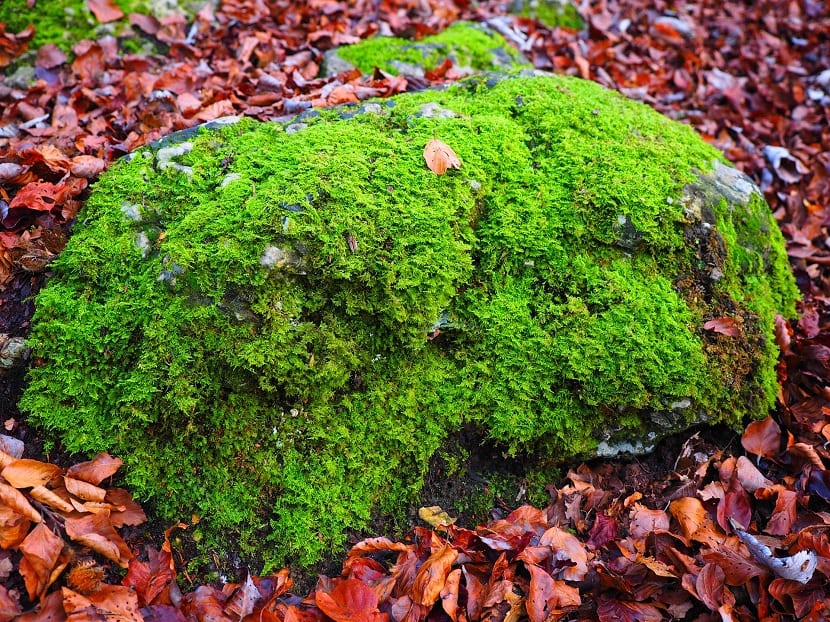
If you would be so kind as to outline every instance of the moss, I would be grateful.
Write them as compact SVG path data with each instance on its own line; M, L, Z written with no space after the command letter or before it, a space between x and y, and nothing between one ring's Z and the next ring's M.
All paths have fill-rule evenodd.
M509 452L566 458L590 453L601 440L670 433L702 418L733 423L745 416L764 416L775 395L772 321L775 309L791 315L796 294L779 233L759 196L745 209L714 201L711 226L692 213L683 194L720 156L689 129L587 81L550 76L501 79L483 75L440 91L403 95L379 114L325 111L292 136L277 124L242 123L215 133L205 132L168 168L148 150L115 165L98 181L48 285L38 297L31 343L38 361L21 405L36 423L55 432L72 452L108 450L125 458L130 487L171 519L196 512L202 517L203 547L224 546L234 537L246 551L272 551L267 563L312 562L344 542L344 528L362 528L375 512L393 511L416 498L431 457L452 430L473 425ZM422 148L436 134L462 157L462 170L436 176L424 166ZM730 340L701 329L706 320L726 314L742 318L745 337ZM435 119L419 113L430 102L457 115ZM716 282L709 278L713 265L724 275Z
M29 8L26 0L3 0L0 4L0 22L6 23L8 32L19 32L32 23L35 27L35 35L30 44L30 49L36 49L46 43L53 43L68 53L74 45L84 39L95 39L106 33L133 33L126 18L107 24L101 24L90 11L85 0L58 0L38 1L33 8ZM115 4L127 15L131 13L153 14L154 5L153 0L114 0Z
M559 27L577 30L584 28L584 22L578 10L574 4L565 0L515 0L511 10L519 15L537 20L549 28Z
M417 42L393 37L378 37L337 49L337 55L367 74L375 68L397 75L403 66L413 66L429 71L435 69L449 57L455 66L483 70L515 68L529 65L519 52L507 45L503 39L482 25L459 21L437 35L427 37Z

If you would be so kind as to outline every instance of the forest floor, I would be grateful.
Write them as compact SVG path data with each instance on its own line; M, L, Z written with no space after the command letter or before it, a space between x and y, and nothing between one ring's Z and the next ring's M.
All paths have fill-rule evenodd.
M505 2L366 0L297 3L225 0L215 10L203 9L193 20L129 15L135 36L149 42L156 53L128 54L114 37L79 42L69 54L51 45L40 48L33 62L37 80L24 84L4 78L0 85L0 346L28 333L33 297L48 273L48 262L62 250L89 184L114 159L165 134L225 115L240 114L265 120L290 114L306 105L325 106L431 87L454 76L449 66L418 80L354 72L318 79L323 51L381 33L416 38L440 31L458 19L495 20L537 68L596 80L691 126L759 184L779 221L802 295L801 317L778 320L780 403L772 417L748 425L744 432L701 430L668 440L646 458L576 464L548 487L549 505L542 510L523 505L522 490L497 490L480 479L476 465L502 460L475 449L466 481L445 487L441 460L435 461L423 499L449 510L456 499L486 490L493 520L474 529L472 507L450 527L432 518L434 530L378 521L370 533L354 534L352 550L318 570L325 574L314 584L286 571L264 578L229 576L240 584L204 585L187 571L188 543L159 525L138 528L144 514L125 492L105 487L120 464L109 457L74 466L74 458L45 448L15 406L25 379L20 363L0 377L0 418L4 424L0 525L0 620L74 620L320 620L475 621L579 619L818 620L830 618L830 322L830 202L830 8L815 0L659 2L608 0L582 4L584 30L550 29L533 20L505 15ZM32 32L9 33L0 28L0 67L24 53ZM76 504L108 503L107 512L91 514L80 523ZM75 488L55 501L51 482L64 474ZM103 22L113 18L108 0L88 1ZM504 474L516 474L522 467L504 461ZM117 566L130 568L122 581Z

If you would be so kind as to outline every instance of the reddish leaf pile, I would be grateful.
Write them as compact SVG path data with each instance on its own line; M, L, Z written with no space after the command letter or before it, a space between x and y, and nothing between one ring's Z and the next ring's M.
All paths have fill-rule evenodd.
M98 486L107 476L83 468L69 471L19 457L3 458L0 489L0 578L20 582L23 591L0 587L0 621L13 619L24 605L35 607L22 620L268 620L292 622L450 622L540 622L558 619L657 620L671 617L701 620L820 620L830 618L830 480L827 444L830 439L830 252L828 243L830 167L830 20L826 4L812 0L659 2L608 0L580 4L588 27L582 32L548 29L531 20L501 16L504 3L437 0L318 0L306 3L223 0L215 12L206 7L190 25L181 17L128 16L134 29L166 51L164 56L121 55L113 38L78 43L71 58L49 45L37 51L37 82L25 91L0 84L0 278L11 298L29 296L28 274L40 272L60 250L87 184L114 158L164 134L224 115L245 114L262 119L424 87L457 74L446 63L420 80L350 72L329 78L317 78L324 50L380 33L418 38L462 18L488 21L523 49L537 67L594 79L692 125L761 185L781 224L805 300L798 324L778 321L782 407L776 417L748 425L741 442L751 457L727 455L691 438L668 478L655 478L628 464L624 479L619 465L601 464L569 472L569 483L551 490L551 505L543 511L526 507L475 531L449 524L442 534L416 528L405 543L376 538L361 542L349 553L340 578L323 578L308 597L292 596L287 572L217 589L205 585L184 596L177 589L169 544L136 558L116 529L143 516L125 493ZM8 33L0 24L0 68L21 54L34 32ZM726 317L710 319L705 330L738 335L741 325ZM105 584L105 564L129 565L122 585ZM100 21L113 18L109 0L90 0Z

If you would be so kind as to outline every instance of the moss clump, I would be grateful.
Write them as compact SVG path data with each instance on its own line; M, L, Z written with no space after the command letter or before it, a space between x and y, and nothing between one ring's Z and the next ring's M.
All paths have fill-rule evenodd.
M505 43L504 39L484 26L466 22L458 22L436 35L427 37L417 42L393 37L378 37L336 49L337 56L356 67L363 73L370 73L375 67L392 74L411 73L415 68L427 71L433 70L449 58L455 66L478 71L517 68L529 65L519 52Z
M38 297L31 342L36 360L22 404L34 422L55 432L72 452L109 450L125 458L130 486L170 518L200 513L207 547L238 538L244 548L271 551L270 562L312 562L343 541L343 528L364 526L374 511L392 511L417 495L428 461L450 432L463 425L477 427L509 452L534 451L563 458L593 452L602 440L667 434L702 419L736 424L744 415L763 416L774 401L773 312L792 314L796 294L779 231L759 196L745 206L706 193L705 176L719 155L686 127L590 82L532 73L506 79L484 76L439 91L408 94L376 106L309 115L293 135L277 124L240 123L155 155L146 150L110 169L96 184L67 248L54 265L55 275ZM437 134L463 159L462 169L437 177L423 164L423 146ZM742 336L727 337L702 330L705 320L728 315L742 321Z
M575 5L567 0L514 0L511 7L511 11L519 15L537 20L549 28L560 27L575 30L581 30L584 26L584 22Z
M34 8L29 8L26 0L1 0L0 5L0 22L6 23L8 32L19 32L32 23L35 27L35 35L30 44L30 49L36 49L47 43L53 43L68 53L75 44L84 39L94 39L105 33L131 32L127 18L108 24L101 24L89 9L86 0L41 0L36 3ZM155 14L160 6L166 3L155 0L114 0L115 4L126 14L135 13Z

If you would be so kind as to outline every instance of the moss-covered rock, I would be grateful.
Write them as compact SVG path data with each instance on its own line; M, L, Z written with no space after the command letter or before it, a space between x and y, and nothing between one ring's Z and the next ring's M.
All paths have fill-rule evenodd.
M6 23L8 32L20 32L30 24L35 26L35 35L30 44L30 49L36 49L47 43L52 43L68 52L75 44L84 39L94 39L106 34L121 34L131 31L127 17L108 24L101 24L89 9L86 0L40 0L30 9L27 0L1 0L0 5L0 22ZM115 4L124 12L125 16L130 13L143 13L160 17L174 13L191 14L204 4L205 0L114 0Z
M525 58L499 35L483 24L467 22L457 22L437 35L426 37L418 42L395 37L377 37L352 45L339 47L326 53L323 69L327 75L334 75L355 67L364 73L371 73L376 67L391 74L423 77L426 72L434 70L449 58L458 72L503 71L530 65Z
M579 31L584 27L584 23L575 4L568 0L514 0L509 4L509 9L512 13L537 20L550 28L561 27Z
M71 451L116 453L126 460L129 485L171 519L198 513L209 545L234 537L281 562L287 557L309 563L343 540L343 528L364 526L374 512L398 508L418 492L429 458L447 435L463 425L482 429L509 452L564 459L607 451L622 439L642 445L699 421L728 422L766 414L776 398L774 312L793 315L796 293L779 232L760 193L688 128L592 83L529 71L506 79L483 75L438 92L422 92L362 106L309 114L288 133L282 125L246 121L153 151L143 150L109 170L95 186L67 248L54 265L54 276L39 296L31 341L36 361L22 405L34 422L53 431ZM460 170L437 176L424 165L423 147L437 135L464 161ZM705 322L718 318L732 335L704 329Z

